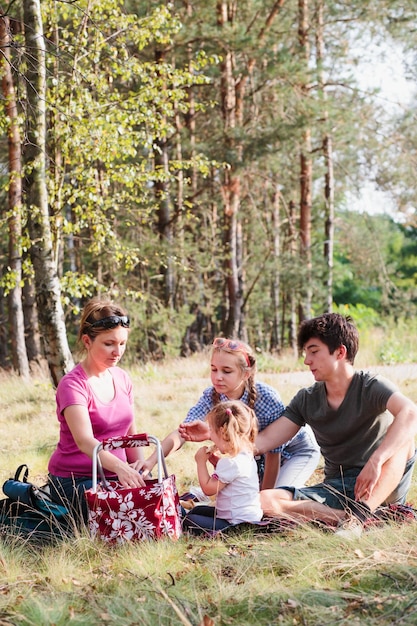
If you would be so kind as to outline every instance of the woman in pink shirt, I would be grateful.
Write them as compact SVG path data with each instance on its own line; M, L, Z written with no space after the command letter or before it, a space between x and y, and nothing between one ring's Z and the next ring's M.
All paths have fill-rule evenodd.
M92 456L95 446L105 438L135 434L132 385L129 375L117 366L125 351L129 332L129 318L122 308L108 300L94 298L87 303L82 313L78 338L84 358L59 381L56 394L57 415L60 426L60 432L58 444L50 459L48 467L52 499L69 507L79 516L80 512L83 519L87 519L87 509L83 492L92 485ZM140 487L144 482L137 469L143 461L141 448L128 448L100 452L100 459L106 475L118 479L124 487Z

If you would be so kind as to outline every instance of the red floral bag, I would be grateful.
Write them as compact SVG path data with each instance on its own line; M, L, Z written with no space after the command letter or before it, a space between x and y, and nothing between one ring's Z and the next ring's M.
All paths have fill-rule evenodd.
M181 523L179 499L174 475L168 476L159 440L147 434L139 434L131 436L111 438L104 441L95 448L93 456L92 488L86 491L85 495L89 511L89 527L92 538L99 538L109 543L122 543L126 541L156 539L166 536L176 540L181 534ZM157 446L157 461L158 479L146 480L146 486L135 488L124 488L116 481L109 481L105 478L98 455L101 450L110 450L120 447L149 446L151 442ZM97 468L100 472L101 482L97 481Z

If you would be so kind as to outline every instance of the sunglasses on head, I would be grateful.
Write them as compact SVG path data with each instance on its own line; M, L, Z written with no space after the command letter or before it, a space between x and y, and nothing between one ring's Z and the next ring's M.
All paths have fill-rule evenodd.
M242 352L246 360L248 367L250 367L250 362L248 354L245 346L242 342L235 340L219 337L214 339L213 343L213 347L223 349Z
M115 328L120 325L125 328L129 328L130 324L130 320L128 316L123 316L114 315L103 318L91 323L90 328L98 328L111 329Z

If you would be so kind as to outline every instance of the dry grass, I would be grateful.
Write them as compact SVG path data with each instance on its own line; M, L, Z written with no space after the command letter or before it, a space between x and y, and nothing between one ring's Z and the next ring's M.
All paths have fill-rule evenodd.
M305 526L285 534L255 534L250 531L213 540L183 537L177 543L166 540L153 543L130 544L116 549L91 541L86 533L54 547L34 548L21 542L0 541L0 625L30 626L95 625L115 624L119 626L156 625L218 626L232 624L243 626L279 624L288 625L356 624L384 625L417 623L417 551L415 547L415 524L372 530L355 543L342 543L333 536L310 526ZM40 379L26 384L15 378L3 375L0 382L2 444L0 470L2 479L8 478L20 462L30 465L32 479L41 482L45 476L48 459L57 439L58 429L55 413L54 392L48 381ZM187 359L173 359L166 363L134 367L129 371L135 384L137 429L162 437L177 426L209 382L209 367L205 354ZM260 366L259 379L277 387L286 403L305 382L305 374L290 375L279 368L279 363L269 358ZM169 470L176 474L180 491L196 481L193 453L198 444L188 444L167 460ZM417 369L408 365L401 373L400 388L417 400ZM415 482L409 497L417 501Z

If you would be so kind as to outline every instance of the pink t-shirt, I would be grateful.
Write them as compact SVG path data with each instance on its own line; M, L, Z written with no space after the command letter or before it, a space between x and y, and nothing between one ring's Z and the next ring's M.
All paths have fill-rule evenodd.
M121 368L113 367L109 369L114 381L115 395L112 401L104 403L99 400L92 390L82 366L79 364L59 381L56 393L57 416L60 424L60 432L58 446L50 458L48 469L51 474L60 477L89 477L92 473L92 461L88 456L80 451L74 440L63 414L64 409L72 405L80 405L86 407L89 413L94 436L100 441L110 437L125 436L134 421L132 383L128 375ZM125 461L126 457L125 449L117 449L111 452L119 458Z

